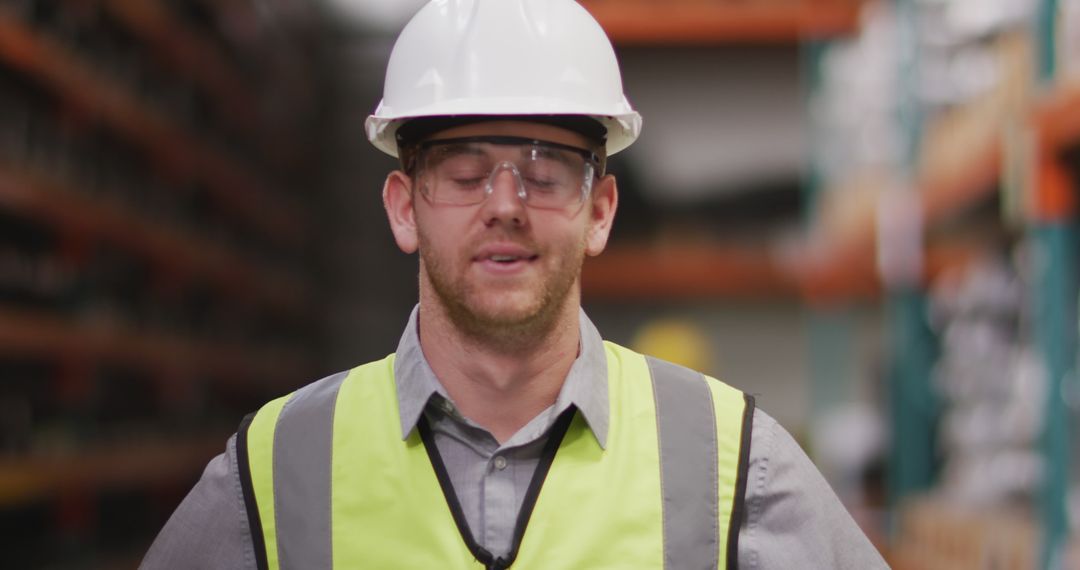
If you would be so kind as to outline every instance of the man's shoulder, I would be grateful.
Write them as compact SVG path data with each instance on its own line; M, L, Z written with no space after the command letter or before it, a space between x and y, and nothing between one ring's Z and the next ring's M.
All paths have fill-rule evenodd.
M765 460L778 451L775 449L778 437L783 439L783 452L787 452L788 440L794 443L794 439L778 421L759 407L755 407L754 413L751 424L752 433L751 442L751 462Z

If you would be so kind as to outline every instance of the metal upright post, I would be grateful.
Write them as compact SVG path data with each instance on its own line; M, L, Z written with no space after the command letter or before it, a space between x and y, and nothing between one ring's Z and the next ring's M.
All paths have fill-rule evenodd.
M883 266L882 275L887 294L886 318L890 350L887 369L891 409L892 447L889 475L890 503L894 510L909 495L930 487L934 481L936 469L936 427L940 404L931 380L937 349L936 339L927 322L927 299L921 283L922 267L897 272ZM919 209L916 185L923 116L917 91L919 72L918 6L916 0L895 0L899 45L898 77L899 101L897 124L902 128L904 145L898 166L899 191L906 192L909 203ZM912 247L910 245L887 240L921 240L921 227L917 226L898 236L880 235L879 258L891 247ZM879 229L885 219L887 212L879 216Z
M1067 502L1069 475L1069 420L1064 395L1074 381L1076 350L1076 328L1077 260L1080 250L1077 246L1078 232L1074 223L1061 221L1038 223L1031 231L1035 252L1034 299L1036 341L1042 354L1047 375L1047 395L1040 444L1044 459L1044 478L1039 501L1044 539L1041 568L1061 568L1061 557L1068 533Z
M1030 233L1033 250L1033 305L1035 341L1042 355L1047 376L1047 392L1040 444L1044 461L1044 478L1039 499L1043 536L1040 565L1044 569L1062 568L1062 557L1068 534L1067 500L1069 479L1069 418L1065 400L1066 391L1075 389L1077 338L1076 332L1079 246L1075 202L1075 182L1064 171L1055 149L1042 147L1037 150L1038 159L1033 218ZM1041 0L1036 37L1040 39L1037 64L1041 93L1051 89L1056 75L1056 17L1058 10L1058 0Z

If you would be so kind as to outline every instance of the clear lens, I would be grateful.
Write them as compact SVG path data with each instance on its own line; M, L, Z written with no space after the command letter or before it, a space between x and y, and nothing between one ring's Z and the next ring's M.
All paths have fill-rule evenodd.
M498 176L505 170L512 174L517 184L519 197L531 207L546 209L565 209L582 203L590 191L595 170L593 166L582 154L566 149L535 142L527 144L500 144L484 142L449 142L442 144L436 141L421 151L418 157L417 172L421 190L432 202L450 205L472 205L484 201L491 192Z

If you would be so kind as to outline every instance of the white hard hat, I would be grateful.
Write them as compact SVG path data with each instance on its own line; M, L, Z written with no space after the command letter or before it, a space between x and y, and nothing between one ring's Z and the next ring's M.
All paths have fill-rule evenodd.
M609 39L594 18L574 0L433 0L421 9L405 27L396 41L388 64L382 101L366 122L366 134L375 147L393 156L398 156L397 129L408 120L429 117L482 116L588 116L606 126L606 149L608 156L628 147L641 132L641 118L624 96L618 63Z

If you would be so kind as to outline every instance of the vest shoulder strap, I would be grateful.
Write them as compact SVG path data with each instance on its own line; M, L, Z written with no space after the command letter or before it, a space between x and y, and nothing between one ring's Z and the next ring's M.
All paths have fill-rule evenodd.
M237 433L237 467L253 542L256 565L259 569L276 570L281 567L296 567L294 558L312 563L312 567L330 567L329 548L298 549L280 550L277 538L284 535L297 544L319 544L324 536L329 547L330 519L330 497L304 491L321 487L309 483L313 480L323 480L329 485L331 462L331 446L335 406L338 392L349 371L345 371L324 378L265 405L257 412L245 417ZM274 455L286 449L290 460L274 462ZM299 513L321 513L326 516L277 516ZM277 529L278 521L284 521L285 528ZM302 520L305 524L292 524ZM279 472L284 465L286 472Z
M666 567L737 568L738 539L745 508L745 495L755 402L753 397L699 372L660 359L645 356L651 376L656 408L662 484L664 496L664 544Z
M268 566L265 543L253 485L250 465L248 435L250 426L256 414L254 411L244 417L237 431L235 447L236 451L236 464L248 523L249 531L252 541L254 558L257 570L266 570Z

